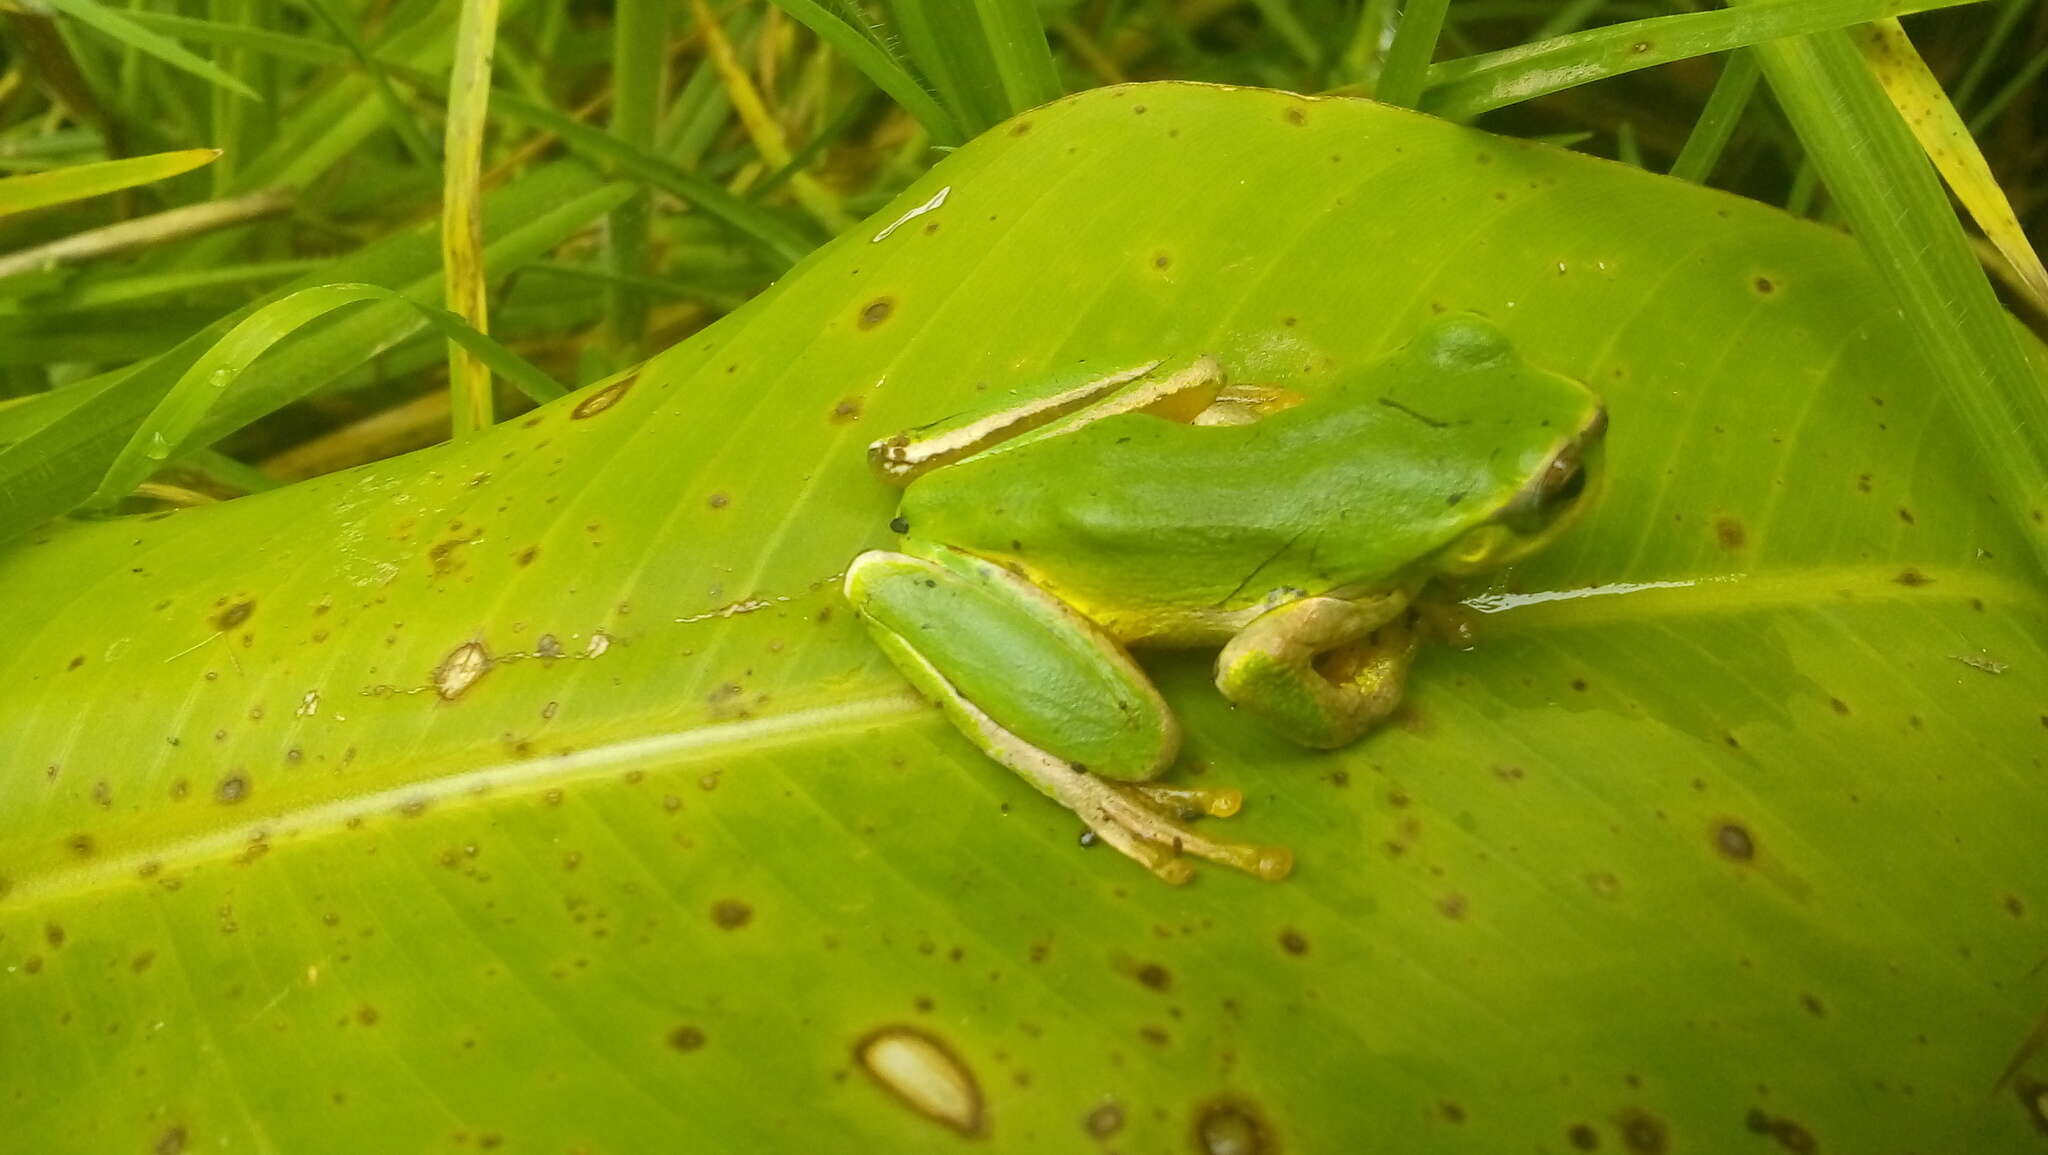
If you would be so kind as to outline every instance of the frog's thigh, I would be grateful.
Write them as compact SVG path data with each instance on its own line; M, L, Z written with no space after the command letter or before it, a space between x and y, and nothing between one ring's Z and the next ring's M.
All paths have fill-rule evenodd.
M1218 655L1216 686L1232 702L1264 718L1289 737L1311 747L1334 748L1352 742L1395 707L1414 646L1413 635L1400 620L1407 610L1404 597L1393 596L1362 602L1331 598L1307 598L1274 608L1247 625ZM1373 645L1360 645L1377 630L1381 636Z
M1144 673L1111 638L1064 603L998 565L943 547L928 547L930 558L877 550L861 554L847 570L846 595L893 663L986 753L1014 769L1019 745L1044 753L1088 774L1139 782L1157 775L1177 754L1181 737L1176 719Z

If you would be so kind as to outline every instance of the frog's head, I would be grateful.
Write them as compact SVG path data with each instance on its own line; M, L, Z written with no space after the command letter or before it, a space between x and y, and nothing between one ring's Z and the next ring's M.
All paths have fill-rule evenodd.
M1490 519L1463 532L1438 554L1435 572L1449 576L1493 570L1540 550L1576 520L1588 503L1588 491L1593 487L1601 439L1606 427L1606 412L1596 403L1584 423L1546 458L1540 468L1508 499Z
M1529 366L1518 358L1499 329L1481 318L1466 315L1439 322L1418 343L1436 369L1468 382L1487 399L1474 409L1471 429L1484 432L1468 447L1470 464L1477 467L1466 523L1433 555L1428 569L1435 574L1462 575L1492 570L1537 552L1571 525L1589 503L1597 478L1607 414L1599 397L1574 380Z

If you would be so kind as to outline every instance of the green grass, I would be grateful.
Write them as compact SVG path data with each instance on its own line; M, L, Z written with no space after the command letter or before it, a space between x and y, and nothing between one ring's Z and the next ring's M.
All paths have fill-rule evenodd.
M548 5L513 6L502 18L479 169L485 199L568 150L639 188L620 206L474 294L506 314L493 333L570 386L652 352L711 320L824 240L823 229L884 200L963 138L1017 110L1110 79L1184 78L1319 91L1371 92L1524 135L1552 137L1834 220L1845 191L1809 176L1806 143L1745 69L1694 57L1791 30L1820 28L1937 3L1759 1L1723 11L1688 3L1414 3L1408 19L1387 0L1093 0L1059 7L1049 33L1021 0L898 0L863 13L845 0L729 0L709 6L776 137L748 131L685 8L622 3L617 23ZM298 20L254 2L108 4L68 0L46 15L12 12L0 97L0 164L15 172L47 172L172 149L226 148L211 172L0 219L0 256L85 237L84 248L0 278L0 309L22 328L19 348L0 363L0 396L22 407L16 430L70 408L43 395L178 345L175 329L138 329L110 303L142 297L229 323L258 301L264 282L213 272L293 263L299 285L350 279L345 256L438 216L446 179L436 138L447 116L455 42L452 4L368 5L319 0ZM1908 26L1953 89L2024 223L2037 233L2048 212L2028 99L2048 54L2040 13L2010 0L1922 14ZM433 364L363 375L364 360L330 365L328 378L261 399L212 444L251 465L445 385ZM224 224L174 225L101 254L90 238L122 221L278 187L291 192L290 209ZM69 460L52 447L0 459L0 498L26 473L67 472L76 486L111 460ZM140 418L130 409L94 432L102 446L128 439ZM435 339L407 329L365 344L364 351ZM473 81L460 81L465 119L482 113ZM525 404L507 392L500 413ZM28 501L40 515L66 507Z

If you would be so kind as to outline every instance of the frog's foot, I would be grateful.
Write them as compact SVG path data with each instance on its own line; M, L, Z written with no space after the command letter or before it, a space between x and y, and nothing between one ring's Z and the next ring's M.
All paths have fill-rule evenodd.
M1237 790L1116 783L1050 761L1039 774L1018 772L1078 815L1100 839L1150 869L1158 878L1175 885L1185 882L1196 872L1191 858L1206 859L1272 882L1283 879L1292 871L1293 855L1287 848L1210 840L1190 830L1181 820L1198 816L1229 817L1242 807L1242 793Z
M1290 874L1294 858L1287 848L1215 841L1192 832L1182 821L1200 816L1229 817L1242 808L1242 794L1239 790L1120 782L1097 775L1006 734L994 721L968 703L958 705L978 745L1046 795L1075 813L1098 838L1148 868L1160 879L1175 885L1188 881L1196 871L1190 858L1206 859L1275 882Z
M1222 650L1216 664L1216 685L1231 702L1265 718L1290 737L1308 746L1329 749L1348 744L1393 710L1399 701L1404 677L1419 642L1403 597L1394 596L1363 602L1332 598L1308 598L1278 606L1252 622Z

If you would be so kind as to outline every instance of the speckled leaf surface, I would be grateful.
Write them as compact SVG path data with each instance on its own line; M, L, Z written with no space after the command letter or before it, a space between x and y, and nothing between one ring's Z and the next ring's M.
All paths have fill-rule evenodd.
M26 1151L692 1151L2048 1151L2044 1061L2023 1051L2048 1002L2042 954L2048 693L2041 582L1852 241L1736 198L1373 105L1186 85L1097 90L996 128L743 310L642 368L466 442L206 509L50 530L0 558L6 697L0 704L0 1147ZM1591 518L1497 587L1476 649L1425 654L1398 723L1334 755L1296 750L1230 713L1207 687L1202 655L1149 661L1190 732L1180 773L1248 789L1235 834L1295 847L1297 874L1275 885L1211 870L1178 890L1075 838L1079 824L978 755L905 690L836 598L834 576L857 550L886 543L893 495L865 473L866 441L1001 396L1152 358L1214 353L1238 376L1313 390L1330 369L1379 355L1447 308L1495 317L1533 361L1594 383L1612 408L1607 478ZM971 1081L980 1116L966 1136L907 1107L855 1057L860 1042L886 1030Z

